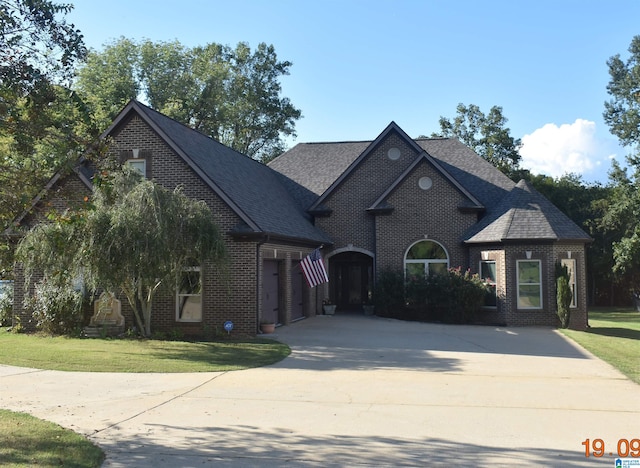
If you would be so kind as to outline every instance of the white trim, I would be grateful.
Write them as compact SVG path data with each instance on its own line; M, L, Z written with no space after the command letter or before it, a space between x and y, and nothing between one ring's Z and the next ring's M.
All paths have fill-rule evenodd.
M485 260L480 260L478 272L481 280L486 280L487 278L482 276L482 265L485 264L493 263L495 267L495 273L497 277L497 262L495 259L487 259ZM488 308L493 309L497 308L497 278L492 281L487 281L487 283L494 288L495 299L496 305L483 305L484 308Z
M137 158L135 159L128 159L125 163L133 169L138 170L145 179L147 176L146 172L147 167L145 159ZM142 170L140 170L140 166L142 166Z
M572 301L569 308L577 308L577 287L576 274L577 264L576 259L574 259L569 255L569 257L565 259L561 259L561 265L567 266L569 273L569 285L572 291ZM570 254L571 252L567 252Z
M375 257L374 253L370 251L357 247L351 246L347 246L349 247L345 247L333 250L324 257L327 260L332 257L338 254L346 252L357 252L368 256L374 259Z
M420 264L424 265L424 270L425 278L429 273L429 264L445 264L447 269L449 269L450 256L447 250L444 245L437 241L429 238L425 237L414 242L406 249L403 258L403 268L405 277L406 279L407 268L407 264ZM446 259L407 259L407 255L410 250L416 245L423 242L431 242L437 245L442 248L446 256Z
M197 294L181 294L179 284L176 284L175 304L175 320L178 322L183 322L198 323L203 321L203 307L202 300L203 296L202 291L203 286L202 275L202 271L201 267L197 266L195 267L191 267L185 268L182 272L198 271L199 275L200 287L200 292ZM190 319L180 318L180 299L186 297L200 297L200 314L199 318L192 318Z
M542 278L542 264L541 260L537 259L520 259L516 261L516 275L517 309L524 310L538 310L543 309ZM538 283L522 283L522 285L533 286L539 286L539 298L540 306L522 306L520 300L520 285L521 287L520 278L520 265L523 263L536 263L539 265L538 270Z

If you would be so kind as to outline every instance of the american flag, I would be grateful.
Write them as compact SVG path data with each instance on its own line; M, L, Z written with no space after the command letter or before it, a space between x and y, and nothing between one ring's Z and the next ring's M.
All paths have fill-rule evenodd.
M321 256L319 248L317 248L303 259L300 264L306 280L310 288L312 288L318 285L330 281Z

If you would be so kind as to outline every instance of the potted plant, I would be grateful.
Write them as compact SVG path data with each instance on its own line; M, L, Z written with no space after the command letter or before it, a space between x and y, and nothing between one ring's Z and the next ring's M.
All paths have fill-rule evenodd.
M326 315L335 315L336 305L332 303L330 299L325 299L323 302L323 313Z
M275 329L275 322L268 320L262 320L260 323L260 329L263 334L269 334L274 333Z
M363 309L364 315L369 316L371 316L375 314L375 307L372 303L368 302L364 304L363 305Z

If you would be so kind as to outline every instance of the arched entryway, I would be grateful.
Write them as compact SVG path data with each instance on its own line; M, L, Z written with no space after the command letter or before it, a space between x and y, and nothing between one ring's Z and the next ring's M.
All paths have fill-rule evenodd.
M347 251L331 256L329 263L329 291L331 301L337 305L337 311L363 311L363 305L370 303L372 297L373 279L373 260L371 256L355 251Z

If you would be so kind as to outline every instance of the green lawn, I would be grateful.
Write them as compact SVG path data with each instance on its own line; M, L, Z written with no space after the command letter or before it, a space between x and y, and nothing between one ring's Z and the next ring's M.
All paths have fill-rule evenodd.
M127 339L91 339L56 337L45 337L22 334L14 334L0 328L0 363L15 366L54 370L98 372L165 372L169 373L190 372L209 372L237 370L268 365L280 361L290 354L290 349L287 345L268 339L227 340L199 342Z
M104 458L104 454L102 450L80 435L49 422L40 420L24 413L16 413L0 409L0 465L4 467L24 467L28 466L49 467L61 467L94 468L100 466Z
M99 372L214 372L244 369L269 365L284 359L291 352L287 345L269 339L224 340L213 342L199 342L121 339L89 339L40 336L10 333L0 328L0 364L53 370ZM102 450L92 444L82 436L53 424L22 413L0 410L0 466L100 467L104 456Z
M572 330L561 330L564 334L574 340L589 351L618 369L625 375L640 385L640 313L630 308L594 308L589 310L589 320L590 328L583 332Z

